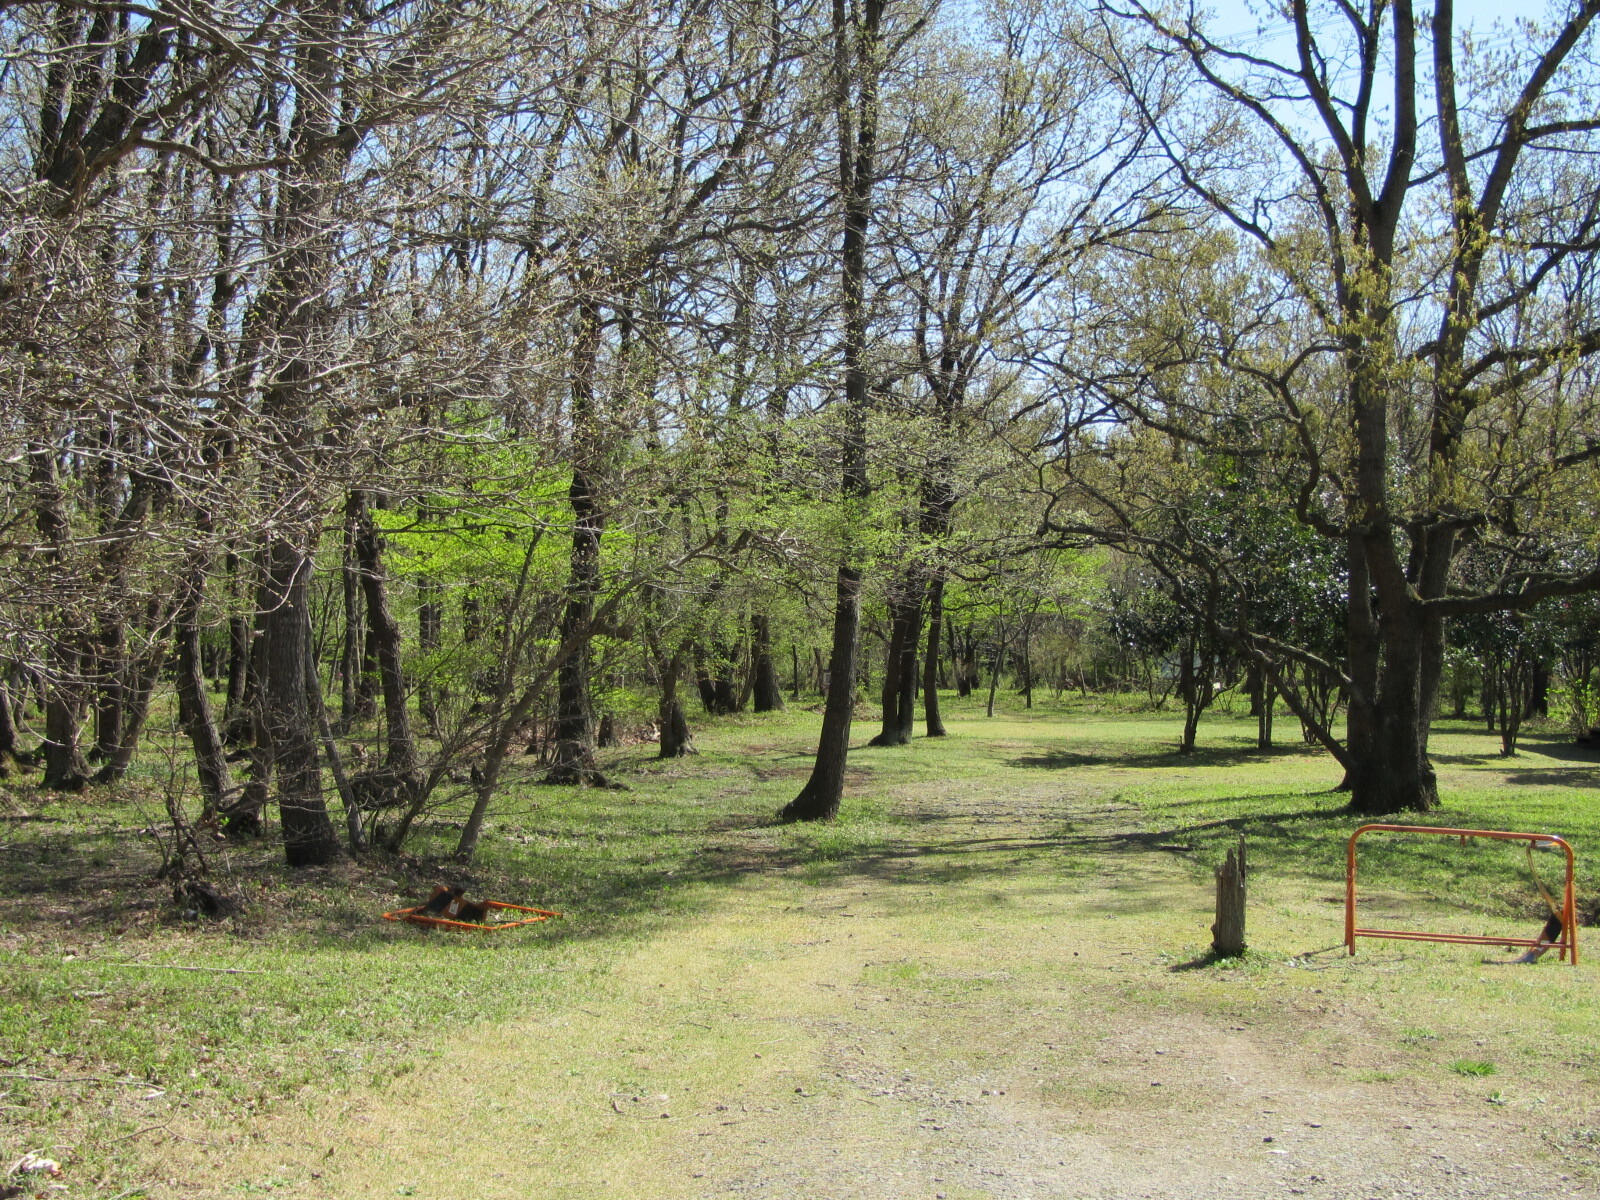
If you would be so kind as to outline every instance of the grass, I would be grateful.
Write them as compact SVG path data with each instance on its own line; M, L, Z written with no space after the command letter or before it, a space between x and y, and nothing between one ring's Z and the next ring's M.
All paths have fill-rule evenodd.
M923 938L976 956L961 968L912 956L863 968L860 984L952 1005L994 1003L1030 978L1024 923L1038 919L1041 887L1083 886L1087 917L1160 946L1144 957L1159 984L1111 973L1095 981L1129 1004L1177 1003L1240 1015L1344 983L1297 931L1335 924L1350 818L1330 760L1298 743L1257 751L1252 721L1208 715L1196 755L1173 754L1177 718L1072 702L985 721L976 705L951 704L952 738L899 750L856 750L843 819L827 826L776 827L770 816L804 782L816 719L806 712L730 719L698 732L698 757L659 764L643 746L615 752L606 765L633 789L626 794L521 786L495 815L471 872L446 864L459 815L446 810L424 827L406 857L290 874L270 848L218 849L218 882L245 902L242 915L216 925L185 921L151 877L158 859L143 830L159 810L148 775L117 797L55 798L17 787L0 799L0 1073L104 1083L0 1079L0 1157L68 1144L75 1174L113 1193L138 1184L143 1130L177 1121L237 1122L307 1095L386 1086L470 1030L580 1003L602 1008L619 961L775 874L794 881L793 909L854 879L880 884ZM1358 986L1393 1007L1395 1060L1358 1068L1373 1083L1397 1080L1430 1062L1457 1070L1479 1034L1493 1039L1514 1015L1534 1046L1495 1054L1518 1078L1538 1076L1553 1042L1586 1074L1600 1070L1592 992L1538 969L1553 985L1530 998L1517 980L1449 973L1461 951L1421 945L1396 958L1365 948L1355 965L1411 961L1425 970L1366 978ZM1595 761L1554 735L1534 732L1517 759L1500 759L1497 740L1467 725L1441 723L1434 744L1445 805L1425 823L1562 832L1579 848L1581 894L1595 892L1588 847L1600 847ZM1521 855L1501 846L1399 837L1363 845L1362 880L1381 919L1525 935L1538 905ZM441 878L461 879L472 893L563 909L565 919L494 937L432 936L374 919L379 911L413 901ZM1250 955L1208 965L1191 915L1214 864L1242 831L1259 880ZM947 821L965 795L1015 795L1014 830ZM741 930L725 952L748 964L787 954L760 924ZM984 969L984 939L1018 939L1016 956ZM269 1170L249 1185L276 1188Z

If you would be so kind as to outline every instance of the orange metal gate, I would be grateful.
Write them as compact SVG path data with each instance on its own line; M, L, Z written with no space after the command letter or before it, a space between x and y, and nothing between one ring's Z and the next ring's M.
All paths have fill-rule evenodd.
M1346 944L1349 955L1356 953L1355 942L1358 937L1529 947L1545 946L1561 950L1561 958L1577 966L1578 952L1574 881L1575 856L1570 844L1557 835L1390 824L1365 824L1354 830L1347 843L1347 879L1345 921ZM1357 841L1366 833L1391 832L1458 836L1464 843L1468 837L1527 842L1530 848L1559 846L1564 852L1566 861L1565 887L1560 914L1563 932L1560 942L1544 943L1534 939L1359 928L1356 924L1357 880Z

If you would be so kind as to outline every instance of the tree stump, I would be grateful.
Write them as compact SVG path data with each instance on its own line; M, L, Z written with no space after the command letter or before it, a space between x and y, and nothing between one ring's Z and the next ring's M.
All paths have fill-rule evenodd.
M1226 860L1216 871L1216 920L1212 927L1214 953L1219 957L1237 957L1245 951L1246 870L1245 838L1241 834L1237 850L1229 850Z

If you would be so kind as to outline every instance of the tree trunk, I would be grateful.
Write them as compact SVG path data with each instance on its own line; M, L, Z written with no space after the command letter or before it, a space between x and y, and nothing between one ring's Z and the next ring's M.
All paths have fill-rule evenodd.
M1255 699L1258 723L1258 749L1269 750L1273 743L1273 718L1276 699L1275 689L1270 681L1263 678L1260 672L1256 671L1255 677L1258 681Z
M44 771L41 786L48 790L81 791L88 782L88 768L80 748L80 719L76 689L61 681L50 686L45 711Z
M424 576L418 579L418 636L420 648L428 657L418 689L418 710L436 737L440 734L438 703L440 698L431 679L435 654L442 645L443 609L439 599L443 589L436 579L430 576Z
M842 563L836 576L836 603L822 729L811 776L799 795L780 811L782 821L806 821L830 819L837 814L842 795L855 697L855 672L859 618L860 571Z
M1385 610L1381 633L1383 658L1369 752L1358 761L1350 805L1351 811L1364 815L1381 815L1404 811L1427 811L1438 806L1436 776L1427 755L1427 717L1423 709L1424 628L1414 605L1402 601Z
M993 718L995 711L995 701L1005 653L1006 641L1003 624L1000 628L999 640L995 649L986 704L986 718Z
M93 782L99 785L113 784L125 777L136 755L143 728L148 718L153 692L166 660L168 631L166 617L160 616L157 621L159 628L154 645L143 655L129 662L123 678L121 704L122 712L118 724L119 742L114 746L100 770L93 776Z
M252 658L252 619L241 615L232 615L228 621L228 657L226 694L222 726L226 744L240 745L249 734L250 722L248 697ZM234 599L237 599L238 556L230 552L228 556L228 568Z
M866 365L868 314L866 298L868 237L874 186L882 0L867 0L852 14L842 2L833 8L835 110L838 158L838 193L844 218L840 257L841 307L843 319L843 407L840 473L840 496L845 505L856 508L870 493L867 458L867 409L872 397ZM836 602L823 723L812 774L804 788L779 814L784 821L829 819L836 815L841 801L854 707L860 613L861 570L853 560L858 548L846 542L837 571Z
M199 612L204 590L204 568L202 564L195 568L190 581L184 589L175 617L175 637L177 656L175 679L181 721L189 738L206 815L215 816L223 810L232 786L222 738L215 721L201 662Z
M1187 639L1181 644L1180 652L1178 690L1185 707L1183 731L1179 749L1184 754L1192 753L1196 745L1197 729L1200 718L1195 663L1195 648L1193 639Z
M691 735L678 694L678 683L682 668L682 653L674 655L662 670L658 706L659 739L658 758L667 759L685 756L694 752Z
M784 707L781 685L773 663L771 647L770 619L764 614L753 614L751 618L751 638L752 668L751 683L752 711L759 712L781 711Z
M1251 663L1246 668L1246 677L1245 688L1250 704L1248 715L1254 717L1260 717L1262 713L1264 681L1263 673L1257 665Z
M324 802L314 719L308 700L309 604L307 581L310 559L293 543L278 536L268 546L264 586L264 640L263 722L270 749L286 860L291 867L323 865L342 857L342 849Z
M417 785L417 755L409 718L408 695L403 671L401 627L390 611L383 560L383 545L371 513L370 501L365 491L351 491L346 508L356 532L355 549L370 636L373 640L383 698L386 733L385 769L391 777L389 786L403 788L410 795Z
M1033 706L1033 689L1034 685L1031 647L1032 617L1024 621L1022 633L1020 663L1022 678L1022 692L1024 696L1026 710L1031 710Z
M926 733L928 737L943 737L947 734L940 711L939 692L939 668L943 635L943 599L944 580L942 571L936 570L929 583L929 610L927 639L922 684Z
M885 654L885 667L880 701L881 713L881 731L868 742L869 746L888 746L904 744L899 739L899 718L900 678L903 665L903 640L905 631L897 603L891 598L890 635Z
M107 762L114 756L122 741L128 698L128 675L131 665L127 660L125 631L120 620L103 623L94 640L92 658L95 681L94 718L95 743L88 757L94 761Z
M1216 869L1216 918L1213 927L1213 953L1218 957L1238 957L1246 951L1245 928L1247 889L1247 871L1244 839L1241 834L1237 851L1229 849L1225 863Z
M1549 704L1550 668L1548 663L1542 660L1536 660L1531 663L1527 706L1523 714L1524 719L1545 718L1549 717Z
M915 719L915 701L918 688L917 653L921 632L921 603L923 586L920 580L912 575L892 594L890 602L891 633L885 665L885 675L882 693L883 707L881 732L868 743L875 746L896 746L909 744L912 739Z
M919 682L916 669L921 617L921 582L910 577L890 598L890 617L891 633L887 649L882 696L882 730L868 744L875 746L897 746L909 744L912 739L915 717L915 699Z
M598 768L594 756L594 720L590 699L590 647L595 598L599 587L599 557L602 521L590 476L585 468L575 465L569 490L569 500L574 518L566 602L560 628L561 642L574 641L575 648L558 669L554 760L543 781L548 784L607 786L608 782Z
M345 731L350 730L361 716L362 645L365 634L362 607L362 592L356 546L359 535L348 501L343 533L344 542L340 576L343 607L343 628L341 642L340 675L341 687L340 724Z
M19 749L14 714L6 675L9 671L9 663L5 672L0 672L0 779L9 778L18 764Z

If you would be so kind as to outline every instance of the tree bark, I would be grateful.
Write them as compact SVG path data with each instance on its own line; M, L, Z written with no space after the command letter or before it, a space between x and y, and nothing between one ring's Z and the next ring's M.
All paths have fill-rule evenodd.
M751 638L752 670L751 685L752 711L759 712L781 711L784 707L781 685L773 661L771 645L770 619L764 614L753 614L751 618Z
M1246 951L1245 930L1247 891L1247 871L1244 839L1241 834L1237 851L1229 849L1225 863L1216 869L1216 918L1212 928L1214 936L1213 953L1218 957L1237 957Z
M96 785L111 785L125 777L136 755L142 732L148 718L153 692L166 660L169 633L167 617L160 615L156 622L158 626L154 645L142 655L129 661L123 673L121 707L122 711L118 724L118 741L92 779Z
M921 582L912 575L890 598L891 633L886 659L882 698L882 730L868 744L875 746L897 746L909 744L912 739L915 717L915 700L918 682L916 663L921 631Z
M347 513L354 526L356 558L370 633L373 639L383 697L386 732L385 769L391 777L389 785L404 789L409 800L416 786L417 756L408 710L408 696L403 669L401 628L390 610L383 559L383 544L372 516L370 500L365 491L353 490L347 499Z
M286 859L290 867L322 865L340 858L342 850L323 798L314 719L308 700L309 606L307 580L310 570L309 555L281 536L268 547L264 586L264 649L263 725L270 750Z
M19 750L15 720L7 679L10 668L8 663L5 670L0 672L0 779L9 778L18 763Z
M929 609L926 651L924 659L922 684L926 733L927 737L942 737L947 735L940 710L939 689L939 668L943 635L943 601L944 579L942 571L935 569L929 584Z
M349 510L348 500L343 532L343 560L341 564L341 587L343 606L343 624L340 667L341 689L340 721L343 729L348 730L364 715L361 711L362 646L365 633L362 608L362 594L356 544L359 535Z
M175 679L181 720L190 741L205 813L210 816L221 814L232 787L223 741L215 721L202 666L199 614L204 592L204 563L194 568L181 596L174 620L177 657Z
M600 313L596 301L586 300L579 315L572 398L574 458L568 496L573 523L565 606L560 626L561 642L573 644L573 652L561 663L557 676L554 760L543 781L550 785L608 785L594 758L594 719L590 699L590 668L593 615L600 584L600 547L604 523L594 473L596 404L594 380L600 343Z
M841 564L836 574L836 598L823 723L811 776L802 791L778 814L785 821L807 821L831 819L839 812L847 761L855 695L855 663L859 625L860 572L848 564Z
M869 493L866 446L866 420L871 391L866 367L867 303L867 244L874 186L883 0L863 0L856 13L848 15L845 0L834 0L832 20L839 184L844 220L840 257L841 301L843 320L844 409L841 454L841 498L846 505L857 506ZM861 571L853 560L856 549L846 542L837 571L836 600L823 724L812 773L805 787L778 815L785 821L832 819L841 802L855 698Z
M658 703L658 720L660 732L658 757L662 759L681 757L694 752L691 735L678 694L679 677L682 670L682 653L673 655L661 672L660 693Z

